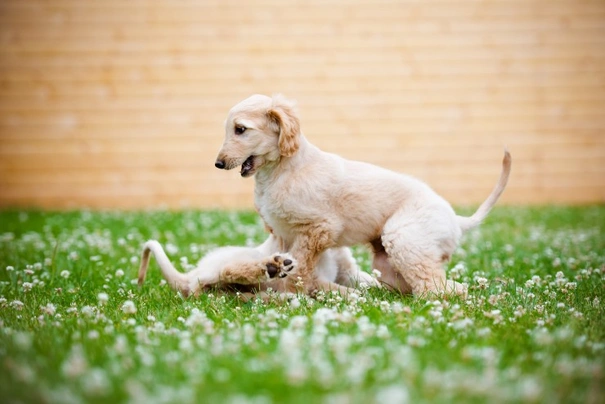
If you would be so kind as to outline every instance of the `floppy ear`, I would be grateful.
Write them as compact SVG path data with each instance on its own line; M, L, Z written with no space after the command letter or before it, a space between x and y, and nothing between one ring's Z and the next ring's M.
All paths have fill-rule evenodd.
M279 131L279 135L278 144L281 156L288 157L292 156L299 149L300 123L293 103L280 95L273 95L272 104L268 112L268 116L271 122L275 123Z

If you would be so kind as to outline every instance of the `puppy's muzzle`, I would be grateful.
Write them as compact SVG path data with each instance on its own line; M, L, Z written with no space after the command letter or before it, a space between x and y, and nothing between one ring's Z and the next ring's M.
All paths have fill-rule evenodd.
M215 165L216 168L221 169L225 169L226 165L224 161L225 160L216 160Z

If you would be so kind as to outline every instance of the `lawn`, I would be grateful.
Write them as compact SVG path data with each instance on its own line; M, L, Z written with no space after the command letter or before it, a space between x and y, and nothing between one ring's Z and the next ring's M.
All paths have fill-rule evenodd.
M186 270L214 246L256 244L265 238L263 227L254 213L201 212L197 211L120 213L83 211L63 213L0 211L0 396L3 402L46 402L67 404L84 402L187 403L382 403L497 402L602 403L605 399L605 205L579 208L547 207L535 208L497 207L482 227L468 234L449 265L448 276L470 285L468 299L431 300L402 296L384 289L361 291L346 301L337 295L299 296L286 303L241 302L234 297L212 293L196 299L183 299L164 284L154 261L143 289L135 282L141 244L148 238L159 239L177 266ZM354 250L362 269L371 271L369 255L362 247Z

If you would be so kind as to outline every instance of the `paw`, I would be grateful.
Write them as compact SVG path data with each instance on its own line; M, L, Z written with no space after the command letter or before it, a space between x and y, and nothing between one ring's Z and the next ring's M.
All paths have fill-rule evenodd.
M464 285L457 282L451 280L447 280L444 284L436 285L428 283L422 284L422 288L414 289L414 295L421 296L427 298L446 298L456 296L463 298L467 298L467 287Z
M363 288L374 287L380 288L381 286L377 279L376 279L366 272L360 271L357 273L357 277L358 278L354 279L356 285L357 285Z
M278 253L273 255L268 261L266 265L267 274L269 278L283 278L289 275L294 270L296 266L296 262L294 258L289 254L282 254Z

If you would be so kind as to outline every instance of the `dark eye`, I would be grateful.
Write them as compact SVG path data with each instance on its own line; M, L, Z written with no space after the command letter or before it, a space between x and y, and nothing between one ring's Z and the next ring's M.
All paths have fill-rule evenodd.
M242 126L235 126L235 134L240 135L241 135L245 132L247 128Z

